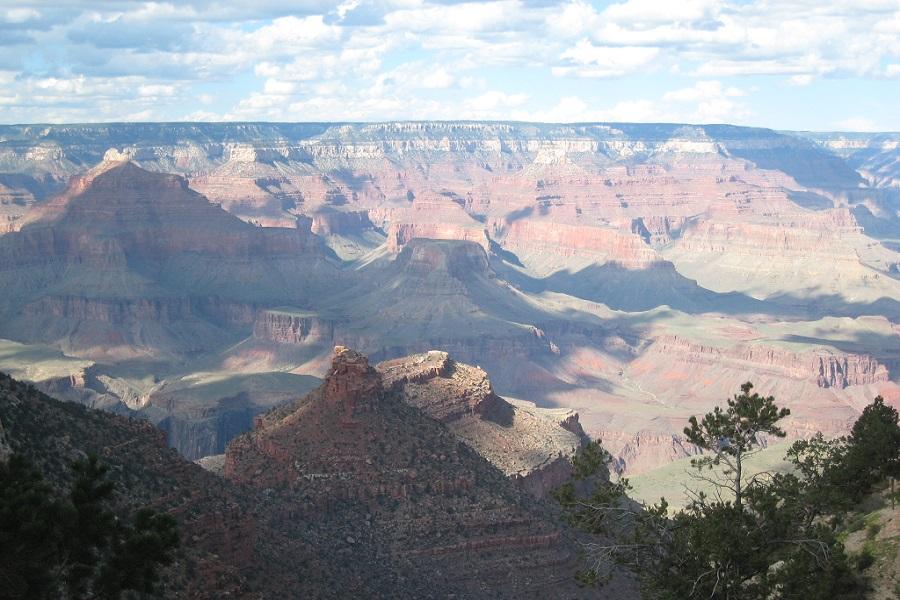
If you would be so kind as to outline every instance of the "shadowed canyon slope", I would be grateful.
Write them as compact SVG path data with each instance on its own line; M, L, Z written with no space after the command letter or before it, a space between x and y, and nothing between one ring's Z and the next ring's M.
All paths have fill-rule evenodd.
M517 490L514 483L461 442L442 425L405 403L395 389L382 387L380 376L356 353L340 351L324 385L299 401L257 420L256 430L235 439L228 448L225 477L216 476L167 448L160 431L139 420L128 419L49 398L31 387L0 374L0 457L19 452L38 467L53 487L71 485L70 463L93 453L108 468L118 507L131 511L148 506L176 518L182 543L174 562L162 571L162 597L221 598L336 598L359 597L424 598L544 598L551 589L573 598L597 596L577 588L572 576L577 563L573 544L543 505ZM623 578L608 598L634 598L635 591Z
M363 124L134 124L0 127L0 283L7 292L0 304L0 368L31 379L61 397L147 417L167 430L170 442L189 458L221 453L228 439L249 428L254 416L313 387L329 370L331 350L338 343L361 350L377 362L434 350L484 370L518 416L501 429L502 418L469 422L429 413L476 447L485 438L502 448L531 407L577 411L588 436L602 435L624 471L640 472L693 452L678 435L687 416L708 409L749 379L793 409L787 428L792 435L842 432L874 395L900 401L900 210L894 134L806 134L727 126L416 122Z
M338 346L331 368L322 386L301 399L257 419L253 430L229 443L225 458L224 477L236 482L269 489L285 499L286 518L323 518L345 525L346 530L337 534L351 545L361 545L376 563L405 565L410 573L434 573L432 584L447 582L476 597L545 597L553 590L577 598L577 586L562 574L573 571L575 555L550 520L541 517L537 503L531 508L509 480L439 423L403 401L403 395L369 364L365 356Z

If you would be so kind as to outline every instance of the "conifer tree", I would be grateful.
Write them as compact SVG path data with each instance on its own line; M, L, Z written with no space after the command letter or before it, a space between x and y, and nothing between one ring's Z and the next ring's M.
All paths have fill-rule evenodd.
M59 494L23 456L14 454L6 462L0 462L0 599L92 599L115 600L128 591L150 594L156 591L160 566L170 563L179 544L177 525L173 517L145 508L139 509L132 515L114 503L114 485L107 478L108 468L92 455L71 465L73 479L67 494Z

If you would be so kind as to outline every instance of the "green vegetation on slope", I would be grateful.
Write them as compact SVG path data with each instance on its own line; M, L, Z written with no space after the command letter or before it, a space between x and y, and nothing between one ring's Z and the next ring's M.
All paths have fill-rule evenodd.
M692 465L693 458L688 457L671 462L658 468L629 477L630 488L628 495L635 500L647 504L651 504L664 497L673 509L682 509L690 503L693 493L702 492L708 495L714 492L714 483L692 477L695 471ZM791 466L784 455L791 444L780 442L768 446L745 461L746 475L750 477L762 473L790 472Z
M153 594L159 577L158 566L170 563L179 544L176 521L169 515L142 508L131 514L113 510L115 486L106 477L108 470L94 455L71 464L73 482L66 492L55 490L23 455L15 454L0 465L0 597L14 599L80 599L84 598L117 599L127 590Z
M777 423L790 412L777 406L773 397L761 397L748 382L723 408L717 407L699 419L692 417L684 435L707 453L693 460L694 477L704 482L710 491L687 488L689 501L672 515L665 499L652 505L634 503L627 495L631 485L626 478L614 483L590 478L609 464L612 457L595 442L573 461L574 479L555 492L567 522L600 538L586 546L587 567L579 576L583 584L602 584L618 565L631 568L641 580L646 597L661 600L699 598L741 600L864 598L869 584L864 574L876 562L896 561L896 536L877 538L883 526L881 518L851 516L852 511L881 481L900 475L900 429L897 412L879 397L862 412L849 437L828 441L821 435L793 443L786 453L790 469L747 476L747 459L761 451L760 435L784 437ZM844 552L848 531L865 529L870 540L857 552Z

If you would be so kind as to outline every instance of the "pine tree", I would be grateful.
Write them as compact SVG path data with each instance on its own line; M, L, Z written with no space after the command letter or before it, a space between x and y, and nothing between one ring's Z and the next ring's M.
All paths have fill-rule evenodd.
M741 386L741 392L727 401L727 407L724 411L718 406L699 421L693 415L689 420L690 426L684 429L684 434L690 442L713 455L695 460L694 464L700 470L724 465L723 473L730 481L726 484L715 480L714 485L727 487L733 494L735 507L740 511L743 505L744 469L745 460L761 448L761 434L784 438L785 434L776 423L790 414L790 409L776 407L773 396L763 397L756 393L750 393L753 387L752 383L748 382Z
M133 516L114 504L114 485L106 478L108 469L92 456L72 464L73 481L67 494L59 494L22 455L12 455L8 461L0 463L0 599L118 599L127 591L153 593L159 577L159 566L170 563L179 544L177 525L173 517L144 508L137 510Z
M701 419L691 417L686 437L711 454L695 461L703 481L713 484L715 492L708 494L693 490L693 500L672 516L664 499L654 506L638 505L626 497L629 485L600 480L590 492L579 489L586 472L609 463L612 458L598 445L590 445L573 463L575 478L555 493L570 524L597 536L594 542L585 544L588 569L577 576L583 583L602 584L614 564L630 568L641 580L644 597L660 600L708 599L712 600L863 599L865 592L864 579L845 554L834 527L861 496L871 490L878 480L896 474L900 457L900 431L897 412L879 398L863 412L849 437L827 441L822 435L793 443L786 457L795 467L789 472L745 477L745 460L762 446L762 435L784 437L778 422L790 412L777 406L773 398L751 393L752 385L747 382L724 409L717 407ZM721 479L707 473L718 469Z
M22 455L12 455L7 462L0 462L0 598L48 598L57 597L59 593L57 571L60 562L63 534L59 524L66 518L64 505L54 497L52 489Z
M872 404L868 405L854 425L847 441L846 469L850 479L849 488L856 491L858 496L868 492L874 485L887 478L895 479L900 475L900 426L898 426L898 411L885 403L883 397L877 396Z

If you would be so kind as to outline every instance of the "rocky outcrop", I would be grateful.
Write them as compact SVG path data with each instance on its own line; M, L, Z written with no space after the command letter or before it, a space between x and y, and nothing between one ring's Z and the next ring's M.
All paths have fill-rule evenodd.
M320 239L307 228L262 228L245 223L188 188L185 178L149 172L127 162L104 164L72 182L66 191L41 204L32 221L19 231L0 237L0 282L15 288L0 308L3 313L3 336L59 344L68 351L96 356L137 356L203 352L249 331L261 306L278 306L285 296L302 303L323 287L336 286L341 278ZM28 286L15 285L14 281L31 281Z
M125 266L126 258L158 261L181 255L201 255L225 258L256 256L293 256L318 252L316 239L309 230L254 227L235 218L190 189L182 177L147 172L129 162L114 164L73 183L67 192L44 205L34 221L19 232L2 237L7 254L1 266L11 267L55 258L77 263L88 262L98 267Z
M299 162L312 160L369 160L414 153L462 153L470 155L511 154L536 154L544 164L559 164L564 157L592 154L606 157L627 158L669 153L700 154L730 153L768 162L781 160L789 170L792 157L807 171L828 167L827 154L801 139L769 130L719 125L713 126L614 124L557 125L533 123L461 122L429 122L425 121L358 124L280 124L276 123L192 124L166 124L164 129L143 124L65 125L40 127L4 126L1 130L4 142L0 147L0 165L8 170L26 161L61 171L67 166L97 163L108 152L109 159L128 159L171 166L193 166L247 162Z
M312 214L311 231L317 235L323 236L336 235L359 234L367 230L373 229L374 225L370 220L367 211L349 211L323 210Z
M389 228L387 245L390 251L397 253L413 239L422 238L445 240L458 240L474 242L482 246L485 250L489 250L489 240L485 230L476 228L452 224L430 223L392 223Z
M858 233L861 229L848 209L834 209L813 215L796 215L797 221L776 219L759 222L743 222L730 219L726 220L716 215L710 220L693 224L687 228L679 243L679 248L685 252L705 253L744 252L749 255L781 257L793 254L814 253L821 254L834 252L833 260L844 261L856 260L856 256L847 256L840 254L834 244L841 234Z
M355 124L209 124L0 127L0 216L20 230L0 237L0 337L51 344L66 352L117 366L120 360L183 363L186 371L275 369L323 375L333 344L352 345L378 361L436 348L491 371L493 386L507 396L533 399L543 406L576 406L592 432L610 420L620 433L681 431L681 409L706 410L740 380L768 381L780 395L795 397L824 423L851 417L865 392L890 393L898 384L884 379L899 352L889 329L868 328L863 314L897 321L896 221L891 164L871 161L872 139L848 155L865 162L866 182L832 153L837 147L767 130L721 126L419 122ZM781 320L816 321L831 314L849 318L838 335L802 345L748 342L769 333L728 334ZM664 330L719 348L709 369L679 361L679 350L644 351ZM181 448L215 450L214 415L198 412L168 425ZM482 401L456 421L494 427L483 415L492 402ZM630 445L670 457L673 444L662 437ZM122 393L130 406L157 409L143 390ZM808 324L796 329L829 331L830 323ZM727 332L693 336L690 327ZM683 351L690 361L704 360L704 352ZM661 425L658 417L670 409L678 414ZM630 407L609 416L617 401ZM74 174L68 190L54 194ZM892 149L877 151L888 162Z
M668 432L647 430L635 432L629 432L613 430L600 430L599 435L605 448L613 454L614 460L611 468L619 474L625 473L633 475L648 471L665 465L675 460L700 454L701 450L688 442L680 435Z
M22 223L22 219L34 203L34 196L26 190L15 186L12 182L4 181L4 177L0 176L0 235L18 230Z
M166 433L168 444L177 450L179 454L189 460L196 460L206 456L221 454L230 440L251 428L254 416L265 409L256 406L246 398L246 394L239 394L232 398L224 398L216 405L204 410L194 410L186 409L174 410L157 423L158 427Z
M290 513L296 519L310 511L325 522L359 523L353 530L338 535L357 552L374 553L388 571L408 561L431 573L432 582L468 594L498 597L542 597L559 586L578 596L562 576L571 558L558 531L534 512L517 494L513 483L449 432L443 425L404 403L395 385L386 386L382 374L369 366L366 357L344 347L336 347L331 369L323 385L302 399L259 418L253 431L234 440L226 450L225 476L230 480L272 490L272 494L295 500ZM420 380L431 366L410 375Z
M224 476L225 458L225 454L209 455L199 459L194 462L206 470L216 475Z
M280 523L273 520L267 497L250 489L241 489L184 460L166 447L164 434L144 421L109 414L54 400L0 374L0 419L6 428L3 448L11 448L25 456L54 488L63 489L71 483L68 465L90 453L109 469L108 479L114 487L117 510L132 512L145 506L172 516L177 521L181 540L178 559L163 569L160 594L169 597L221 598L249 598L258 595L290 597L338 597L359 592L351 585L336 593L330 591L345 586L346 577L338 576L339 562L331 558L333 550L315 540L323 534L311 535L302 524L288 521ZM326 571L332 571L327 586L314 580ZM271 560L272 556L281 556L287 563ZM317 555L312 564L306 562Z
M821 354L807 359L813 371L818 367L816 382L820 387L826 387L842 388L853 385L863 385L890 381L890 375L887 368L869 355L848 354L844 356L827 354Z
M344 414L346 418L341 424L352 422L358 413L364 413L377 410L382 400L383 388L381 377L369 366L367 357L342 346L336 346L334 350L334 358L331 371L326 378L323 388L323 397L326 409Z
M495 237L502 242L503 246L518 254L542 253L551 253L563 258L582 256L593 258L601 262L609 261L631 268L640 268L661 260L658 254L643 241L640 236L628 231L607 227L571 225L557 222L543 221L517 220L509 224L495 225Z
M78 389L85 389L88 369L79 371L63 377L52 377L41 382L40 386L42 390L49 394L53 394L64 393L69 390Z
M652 216L640 217L632 220L631 229L632 233L639 235L646 243L655 248L669 244L679 234L681 229L688 220L684 217Z
M259 311L251 305L224 301L216 298L94 298L79 296L45 296L45 297L23 307L23 314L33 317L50 316L57 318L97 321L116 324L134 320L147 320L162 323L169 323L189 318L209 317L221 322L233 325L252 324Z
M900 137L895 133L825 132L827 133L798 132L796 135L810 139L822 147L846 160L872 187L885 188L900 188Z
M513 405L495 394L485 372L481 369L453 361L446 352L432 351L426 353L382 362L377 365L386 387L399 391L406 402L443 423L458 437L532 494L542 497L566 481L571 474L570 458L581 446L586 438L578 423L577 413L564 411L543 415L539 409Z
M811 380L821 388L843 388L854 385L863 385L891 381L887 367L868 355L848 353L844 354L822 351L793 352L782 348L767 346L741 345L725 348L704 345L678 336L663 336L650 345L648 352L663 354L681 361L715 365L733 364L756 367L790 378Z
M214 345L230 337L229 331L248 330L248 320L257 310L250 304L223 301L215 297L204 298L171 296L157 297L94 297L87 295L48 295L22 306L19 319L8 326L13 335L26 336L34 341L49 342L60 340L69 351L97 357L119 353L133 356L202 350L205 345Z
M480 369L458 364L451 360L446 352L432 351L426 353L385 361L376 365L387 387L397 387L405 392L404 398L408 403L441 422L450 423L466 417L487 412L495 397L486 373Z
M484 249L473 243L456 243L442 244L422 239L424 240L410 240L396 261L397 269L412 276L424 277L434 273L445 273L450 277L457 280L471 280L480 277L491 278L495 276Z
M146 298L124 299L92 298L77 296L47 296L24 307L24 314L33 317L52 317L60 319L85 320L114 324L120 324L137 320L144 320L162 323L170 323L197 316L192 303L188 298Z
M291 344L314 343L318 342L329 343L334 339L334 324L329 321L319 319L315 313L285 309L281 310L269 309L259 311L253 326L253 337L282 344Z

